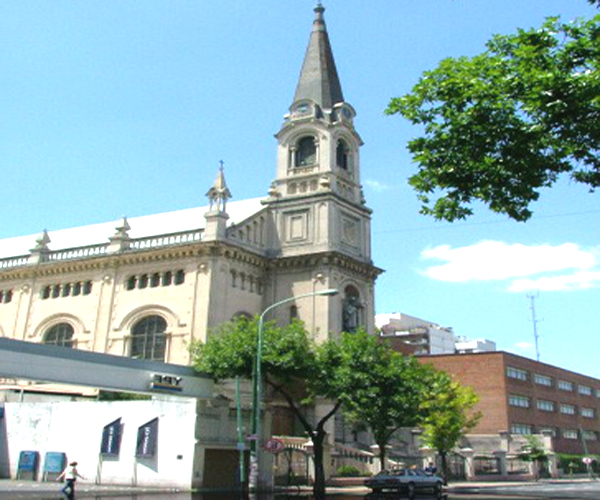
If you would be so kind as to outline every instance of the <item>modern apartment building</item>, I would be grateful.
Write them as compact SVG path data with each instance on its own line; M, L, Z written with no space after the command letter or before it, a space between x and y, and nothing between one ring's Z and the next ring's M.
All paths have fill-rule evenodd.
M389 342L392 348L406 355L413 355L418 356L436 354L452 354L456 352L468 352L491 351L495 350L497 345L492 341L481 339L471 341L455 335L451 327L445 327L438 324L402 313L393 313L389 314L378 314L375 318L375 324L379 331L381 338Z
M466 354L435 355L418 358L422 363L429 363L451 374L462 383L473 388L480 398L477 408L484 415L472 434L496 434L505 430L514 435L551 433L554 451L561 453L600 454L600 380L554 366L502 351Z

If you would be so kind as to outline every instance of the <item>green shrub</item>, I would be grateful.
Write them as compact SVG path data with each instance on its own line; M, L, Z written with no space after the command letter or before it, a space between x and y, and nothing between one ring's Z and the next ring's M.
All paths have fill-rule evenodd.
M588 471L587 467L582 461L585 455L579 454L575 454L557 453L558 461L558 467L562 469L565 474L574 473L576 474L587 473ZM595 473L600 472L600 458L596 455L587 455L596 459L592 463L592 469Z
M336 472L336 475L340 477L351 477L362 476L361 472L357 467L349 465L345 465L338 468Z

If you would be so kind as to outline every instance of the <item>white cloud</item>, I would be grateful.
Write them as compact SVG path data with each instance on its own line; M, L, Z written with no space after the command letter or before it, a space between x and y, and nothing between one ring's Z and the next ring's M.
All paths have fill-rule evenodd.
M600 271L587 271L583 272L577 272L572 274L556 276L548 276L532 279L522 279L514 280L509 287L509 291L516 292L520 292L533 290L548 291L573 290L592 288L600 286Z
M376 192L383 192L391 188L390 187L390 186L379 181L370 179L368 179L363 182L363 184L371 189Z
M531 343L527 342L519 342L514 345L515 350L520 351L532 351L534 347Z
M586 250L573 243L567 243L560 245L533 245L513 244L497 241L483 241L470 246L455 248L445 245L425 250L421 253L422 259L443 261L442 264L429 266L422 274L436 280L454 282L489 281L506 281L508 290L512 292L521 292L531 290L555 291L562 290L571 290L596 287L600 286L600 269L599 248Z

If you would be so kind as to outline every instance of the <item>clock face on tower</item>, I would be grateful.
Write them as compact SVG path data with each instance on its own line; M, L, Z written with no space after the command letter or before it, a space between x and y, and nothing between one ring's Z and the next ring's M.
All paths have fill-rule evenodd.
M310 113L311 109L310 105L307 103L304 103L297 105L293 112L294 115L299 116L306 115Z

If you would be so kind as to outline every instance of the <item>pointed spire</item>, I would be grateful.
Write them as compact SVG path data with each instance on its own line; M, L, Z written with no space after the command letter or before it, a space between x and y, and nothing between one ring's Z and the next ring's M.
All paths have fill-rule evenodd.
M225 212L227 200L231 198L231 194L226 184L224 173L224 164L221 159L218 173L215 182L205 195L209 198L209 212Z
M324 109L331 109L335 104L344 102L343 96L323 15L325 9L319 1L314 10L315 17L311 34L295 95L294 102L304 99L311 99Z

